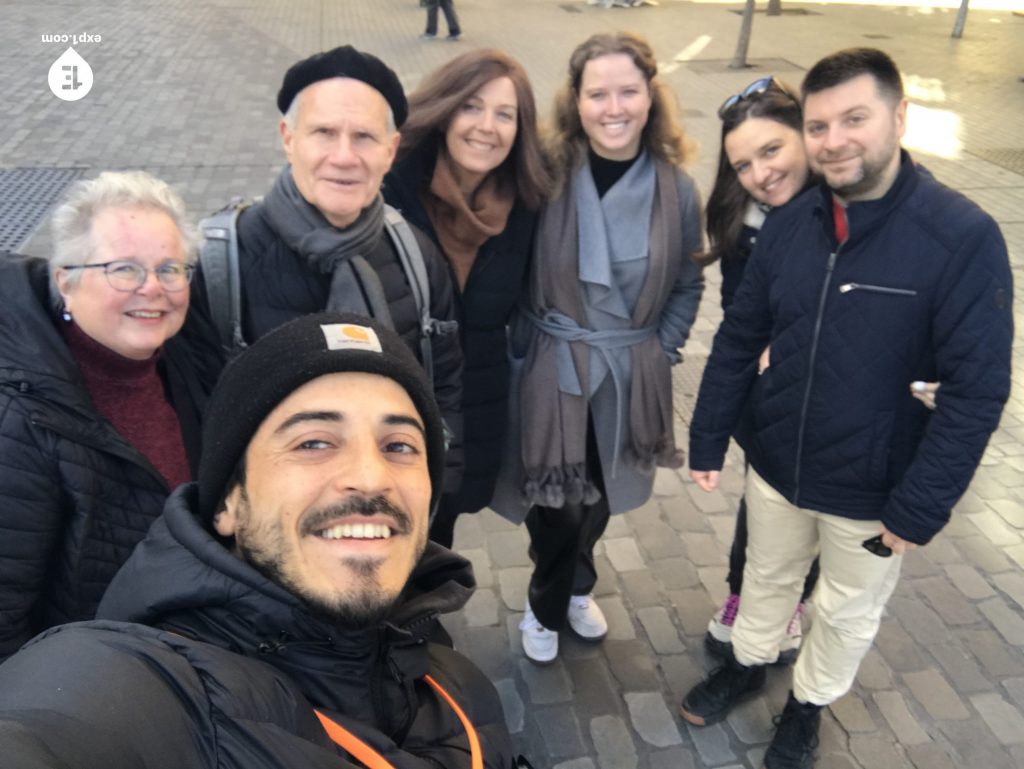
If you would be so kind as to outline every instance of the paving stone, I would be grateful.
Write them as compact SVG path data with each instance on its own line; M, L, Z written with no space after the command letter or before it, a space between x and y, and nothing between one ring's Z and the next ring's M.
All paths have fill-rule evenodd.
M697 587L701 582L699 573L687 557L673 557L656 561L648 565L650 574L667 590L673 590Z
M903 679L910 689L917 701L928 713L934 719L948 719L963 720L971 717L957 694L942 675L934 669L928 669L920 672L903 674Z
M505 605L509 610L523 612L527 595L527 591L533 568L515 567L503 569L498 572L498 580L501 597Z
M671 527L680 532L712 533L713 531L707 514L700 510L686 497L675 500L662 500L662 507L665 512L665 520Z
M668 611L662 607L650 607L637 610L637 616L644 628L650 642L657 654L672 654L685 652L686 648L680 639L678 632L670 619Z
M704 765L716 767L736 760L736 756L730 746L729 736L720 724L702 727L697 727L687 724L687 730L694 745Z
M734 708L727 717L727 722L741 742L748 744L765 743L770 741L774 732L772 716L763 697L756 697L745 701Z
M896 672L904 672L920 670L928 666L916 644L897 621L887 620L882 623L874 644L882 655L889 667Z
M897 617L900 623L917 643L924 645L946 638L947 630L941 618L925 604L919 600L911 600L893 597L889 603L888 610L892 616Z
M832 753L820 754L819 750L820 757L815 765L829 769L864 769L860 764L856 762L852 756L847 753ZM753 766L761 767L761 764L752 763Z
M485 549L486 543L486 536L480 520L485 514L495 515L491 512L483 513L476 515L461 515L457 520L455 531L454 544L455 551L464 554L466 550Z
M612 515L609 520L605 530L602 536L603 539L610 539L633 536L633 532L625 515Z
M667 592L669 602L674 608L684 634L693 636L705 634L709 622L717 608L709 599L706 590L673 590Z
M986 693L972 696L970 700L992 732L1003 745L1024 744L1024 716L1013 706L996 693Z
M573 698L573 688L568 673L561 664L555 664L544 666L539 666L525 659L519 659L518 664L519 672L527 686L531 704L539 705L568 702Z
M868 651L858 670L856 681L863 687L869 689L887 689L892 687L892 673L879 651L873 648Z
M478 627L498 624L498 600L493 591L489 589L476 590L462 611L469 627Z
M982 620L981 616L973 606L946 576L921 580L915 583L914 587L916 591L926 599L931 607L940 616L943 623L954 625L972 625Z
M1002 682L1007 691L1020 708L1024 709L1024 678L1013 678L1007 679Z
M696 507L705 514L714 513L719 513L728 511L732 505L720 491L716 489L710 492L703 492L695 483L687 484L686 491Z
M931 646L929 650L939 663L950 680L954 688L959 692L970 692L987 691L991 689L992 683L985 677L973 656L962 648L958 643L944 643Z
M1024 507L1019 499L999 499L989 501L988 504L1006 523L1018 529L1024 529Z
M655 474L653 492L656 497L668 497L675 498L685 496L686 487L694 484L684 481L680 474L673 470L664 468L659 468Z
M649 765L650 769L695 769L694 758L693 753L684 748L674 748L669 750L651 753L649 759Z
M976 600L987 598L994 595L994 591L982 575L974 568L965 564L950 564L945 567L945 571L957 589L969 599Z
M601 769L635 769L638 765L638 756L630 733L622 718L614 716L599 716L590 721L590 734L597 753L598 764Z
M617 539L608 539L604 540L605 551L610 562L617 572L624 572L636 570L645 570L647 567L634 539L630 538L621 538Z
M680 655L662 655L657 660L657 664L663 675L669 691L673 694L677 702L681 701L689 690L704 678L705 672L694 660L693 656L688 654Z
M496 513L489 510L487 512L473 517L478 519L483 530L489 534L493 532L506 531L513 531L519 529L520 525L511 522ZM460 519L468 516L461 516Z
M923 744L932 741L915 717L910 711L902 695L896 691L879 691L871 695L900 743L906 746Z
M948 750L934 743L908 746L907 755L916 769L956 769L960 766L959 762L954 762Z
M1020 769L1012 760L1004 747L1000 745L985 723L977 718L971 721L943 721L937 726L953 746L961 759L957 766L966 767L977 767L987 769Z
M996 547L983 535L975 535L962 538L956 541L956 545L967 561L972 565L984 572L991 573L1006 571L1012 568L1010 563L1000 550Z
M972 522L987 537L989 541L998 546L1009 546L1021 544L1022 540L1020 535L995 512L990 510L970 515Z
M687 549L676 530L663 521L657 521L646 526L642 529L637 530L636 537L648 559L655 560L673 556L684 556Z
M675 717L669 710L660 691L650 692L626 693L624 697L628 708L632 724L637 734L648 744L657 747L668 747L681 744L682 740Z
M594 588L593 592L595 596L600 597L619 594L618 585L619 574L612 566L606 555L602 554L598 555L595 551L594 563L597 574L597 582Z
M507 726L510 733L517 734L523 730L524 724L525 707L513 679L501 679L493 682L501 700Z
M722 544L714 535L697 533L685 533L680 536L685 544L687 553L691 562L698 567L720 565L728 562Z
M832 753L849 754L849 737L831 712L829 708L825 708L822 712L819 734L820 741L819 748L821 753ZM782 706L780 705L778 712L781 712Z
M832 713L848 733L867 733L877 731L877 726L867 709L862 699L855 692L849 692L838 700L832 703L829 707Z
M997 587L1005 593L1017 603L1019 607L1024 608L1024 575L1017 573L1008 573L996 575L992 578Z
M1019 567L1024 568L1024 544L1006 548L1003 550Z
M553 769L596 769L594 761L588 757L582 757L563 762L555 765Z
M641 641L605 641L604 646L612 674L617 681L621 691L647 691L659 689L661 685L648 645Z
M485 548L469 548L471 549L456 550L459 554L468 559L472 563L474 575L476 579L478 588L489 588L493 586L494 582L494 572L491 567L490 558ZM460 516L461 519L468 516Z
M712 527L719 542L726 546L727 548L731 547L735 535L736 519L736 514L721 515L709 516L708 520Z
M540 709L533 709L532 714L536 720L537 726L547 750L547 755L551 758L563 758L584 755L587 751L576 715L573 709L568 707L549 707Z
M1024 645L1024 619L999 597L993 597L979 604L979 608L1000 634L1008 643L1018 646Z
M925 552L927 553L929 559L936 564L943 565L961 563L962 557L949 537L941 535L934 539L927 547Z
M629 613L626 609L620 596L601 597L598 601L608 623L607 640L630 640L636 638L636 631Z
M698 569L698 574L702 583L707 591L711 601L716 606L720 605L725 601L728 596L729 590L726 579L728 572L728 567L724 566L706 566Z
M940 573L940 568L936 563L931 560L929 550L918 548L905 555L901 568L901 577L905 580L934 576L935 574Z
M1011 649L996 632L989 630L979 631L961 631L960 640L964 645L977 659L986 673L991 677L1000 678L1024 674L1024 666L1019 651L1015 650L1011 653Z
M638 571L636 572L626 572L621 575L622 589L624 596L628 599L627 603L635 608L650 606L665 605L666 599L662 592L660 584L656 581L649 571Z
M573 707L591 716L611 714L617 715L621 712L622 704L619 685L613 678L604 659L568 660L564 663L570 674L574 690Z
M510 652L510 639L505 629L499 626L492 627L466 628L465 654L480 667L487 676L493 680L512 677L514 671L514 659L522 655L518 630L515 635L515 657Z
M602 655L601 642L585 641L571 631L561 633L559 644L559 658L568 661L597 659Z
M901 752L893 742L888 738L872 735L858 735L850 736L850 750L853 756L862 766L880 769L911 769Z
M532 568L532 563L528 555L529 541L524 527L511 531L500 531L491 533L488 537L488 552L495 568L515 567L516 566Z

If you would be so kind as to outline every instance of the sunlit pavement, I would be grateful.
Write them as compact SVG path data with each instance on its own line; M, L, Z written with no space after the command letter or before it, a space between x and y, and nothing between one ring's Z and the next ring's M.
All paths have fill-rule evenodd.
M500 46L526 64L545 114L573 46L594 31L622 27L647 34L661 59L664 76L680 98L688 130L702 145L692 170L706 194L716 160L718 124L714 111L724 98L768 71L796 85L812 62L834 49L856 45L882 46L901 64L912 101L908 142L937 177L976 200L1001 223L1019 286L1024 255L1024 115L1024 19L1005 11L970 10L963 40L950 40L955 10L784 3L784 16L755 18L748 70L730 70L739 22L738 6L662 1L658 7L610 9L552 0L457 0L465 37L459 43L417 41L425 16L415 0L163 0L159 3L96 2L56 5L10 0L0 7L0 76L4 97L0 171L16 167L99 170L141 167L178 185L195 215L206 214L234 196L264 194L281 163L274 98L286 66L314 51L350 41L385 58L411 89L435 65L473 46ZM595 647L564 638L560 662L542 670L522 657L517 628L529 573L525 533L490 514L463 518L456 546L475 562L480 589L463 614L448 622L457 644L489 673L502 695L512 733L538 769L741 767L757 768L788 687L787 670L773 671L764 695L743 705L724 723L696 731L675 717L677 702L711 665L701 647L706 621L725 594L726 557L741 480L739 454L732 453L720 493L703 495L680 473L662 472L654 498L644 508L614 519L599 550L599 600L612 625L606 642ZM829 708L823 723L819 767L880 769L962 767L1006 769L1024 764L1024 401L1019 381L981 468L948 528L932 544L908 557L884 625L851 693ZM719 320L717 269L711 268L707 293L675 385L681 442L703 363ZM94 71L92 91L78 102L60 101L46 86L49 67L71 42L43 42L43 36L79 35L75 48ZM48 236L39 232L23 250L44 253ZM1024 370L1017 343L1014 370Z

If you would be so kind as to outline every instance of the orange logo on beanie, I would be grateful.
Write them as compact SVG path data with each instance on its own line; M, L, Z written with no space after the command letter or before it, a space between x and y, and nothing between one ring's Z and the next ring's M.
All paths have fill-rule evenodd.
M382 347L376 332L371 328L353 324L325 324L320 326L324 336L328 350L358 349L381 353Z

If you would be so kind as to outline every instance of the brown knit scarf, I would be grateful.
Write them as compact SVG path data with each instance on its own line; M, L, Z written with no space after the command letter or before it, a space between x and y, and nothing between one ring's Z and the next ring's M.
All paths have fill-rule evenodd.
M488 239L501 233L505 228L515 197L515 189L510 185L502 185L495 174L489 174L473 194L471 201L466 201L456 179L450 156L443 149L438 155L430 188L422 193L422 200L428 216L437 234L442 249L453 269L460 291L464 288L479 249Z

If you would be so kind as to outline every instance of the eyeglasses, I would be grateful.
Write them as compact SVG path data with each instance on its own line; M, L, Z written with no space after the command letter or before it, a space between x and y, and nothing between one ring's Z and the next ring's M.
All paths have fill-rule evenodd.
M719 108L717 114L720 119L724 118L726 112L741 101L763 93L770 89L774 83L778 90L783 90L777 83L773 74L759 79L750 84L740 92L729 97L725 100Z
M178 262L166 262L151 270L131 261L118 260L104 263L77 265L67 265L62 268L68 270L101 268L110 286L116 290L126 292L136 291L145 284L150 272L154 273L162 287L169 292L178 292L187 288L195 271L195 266Z

